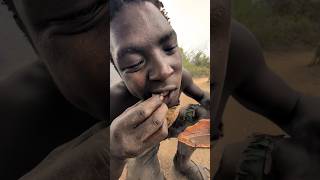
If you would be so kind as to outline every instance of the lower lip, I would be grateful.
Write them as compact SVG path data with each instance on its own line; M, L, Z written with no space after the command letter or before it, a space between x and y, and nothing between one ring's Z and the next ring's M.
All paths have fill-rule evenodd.
M163 100L164 102L165 103L169 106L170 105L173 94L173 91L170 91L166 96L165 95Z

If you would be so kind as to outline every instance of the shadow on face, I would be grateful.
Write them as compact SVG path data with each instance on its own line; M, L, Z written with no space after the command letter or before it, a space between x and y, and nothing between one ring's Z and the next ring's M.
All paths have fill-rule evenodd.
M126 3L111 21L110 34L110 50L113 61L123 81L132 95L140 99L145 99L149 97L153 94L166 94L165 101L168 106L172 106L178 103L180 91L182 71L182 60L177 41L177 36L167 20L155 5L149 2L142 2L138 3Z

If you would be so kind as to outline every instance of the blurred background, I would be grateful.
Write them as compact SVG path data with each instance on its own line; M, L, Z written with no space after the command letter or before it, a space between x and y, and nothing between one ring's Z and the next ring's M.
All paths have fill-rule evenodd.
M240 0L233 0L232 9L234 18L247 26L255 35L265 49L290 48L296 47L305 48L316 46L320 41L320 32L319 34L320 26L320 0Z
M256 37L262 46L267 65L287 83L293 88L304 94L314 96L320 96L320 63L316 60L320 55L320 0L232 0L232 12L233 18L246 26ZM214 163L213 170L217 169L220 159L224 145L244 140L248 136L256 132L272 134L281 134L283 132L267 119L261 116L247 110L232 98L230 98L224 114L225 136L218 144L213 157Z

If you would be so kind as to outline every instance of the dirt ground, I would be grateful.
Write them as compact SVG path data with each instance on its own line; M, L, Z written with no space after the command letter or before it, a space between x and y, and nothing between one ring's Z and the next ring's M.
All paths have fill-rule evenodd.
M186 178L174 170L173 161L172 161L176 151L177 147L177 139L175 138L171 138L161 142L160 149L158 155L158 159L159 157L161 167L167 180L187 180ZM210 170L210 149L197 149L193 154L191 158L202 166L206 167ZM202 89L208 92L210 90L208 78L194 78L194 82ZM183 94L180 98L181 105L185 105L193 103L197 103L192 99ZM125 169L120 179L125 180L126 173Z

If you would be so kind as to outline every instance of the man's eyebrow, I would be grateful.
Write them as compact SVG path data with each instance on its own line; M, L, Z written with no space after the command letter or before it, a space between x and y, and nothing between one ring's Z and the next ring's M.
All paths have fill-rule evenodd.
M141 53L143 52L143 48L142 47L132 46L127 46L129 47L122 48L118 51L117 55L117 59L121 59L123 57L127 54Z
M170 31L164 35L159 39L159 44L164 44L162 43L166 42L172 38L176 38L177 36L176 32L173 30Z
M117 59L121 59L123 57L128 54L141 53L145 50L144 49L143 47L139 47L134 45L126 47L120 49L117 54ZM173 30L172 30L167 33L166 33L162 36L160 38L158 42L160 44L164 44L162 43L166 42L172 38L175 38L177 36L175 31Z

